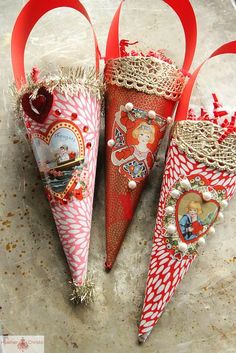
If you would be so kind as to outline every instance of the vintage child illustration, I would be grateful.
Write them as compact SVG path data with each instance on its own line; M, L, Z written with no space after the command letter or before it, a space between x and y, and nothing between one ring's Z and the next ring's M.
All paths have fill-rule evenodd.
M198 237L198 236L203 229L204 224L200 217L202 213L202 207L199 201L190 201L188 205L186 210L187 212L182 217L179 222L181 230L182 233L186 241L187 240L191 240Z
M192 191L193 192L187 192L182 198L177 209L178 215L179 228L182 236L186 242L196 240L201 236L206 233L209 228L213 223L217 215L218 211L218 206L213 200L208 202L204 202L200 194Z
M154 120L148 119L147 112L139 109L134 109L130 112L125 112L121 106L121 109L116 115L113 131L114 139L116 142L111 157L113 164L119 167L119 171L128 178L137 181L144 179L148 174L153 165L156 152L165 128L165 122L162 118L158 117Z
M88 174L86 170L85 151L83 137L78 127L74 124L65 120L50 125L46 134L34 133L32 139L32 144L36 159L42 178L44 184L49 192L50 191L53 196L64 199L68 197L69 193L79 199L84 199L87 186L87 180Z

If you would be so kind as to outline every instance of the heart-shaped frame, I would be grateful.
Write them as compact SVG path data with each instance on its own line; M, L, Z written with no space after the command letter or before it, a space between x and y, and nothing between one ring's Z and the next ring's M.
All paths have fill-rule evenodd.
M177 228L178 233L181 240L186 243L195 243L198 239L206 234L214 223L217 218L220 208L219 202L214 199L211 199L205 202L202 195L203 194L196 190L191 190L183 193L179 198L176 204L175 213L175 220Z
M84 164L85 152L84 140L81 132L77 125L67 120L58 120L50 125L45 133L41 132L32 133L31 137L31 141L34 153L43 181L47 191L53 197L57 199L64 200L75 188L77 184L79 170L81 172Z
M169 195L166 200L165 207L165 214L163 218L163 235L165 238L167 249L173 252L172 257L178 260L185 256L192 258L197 254L197 250L199 246L199 240L201 245L205 240L200 240L205 238L208 234L214 232L213 224L222 209L222 202L227 199L227 191L223 186L219 185L210 186L209 181L203 176L198 174L187 175L180 176L178 180L175 182ZM187 215L187 208L189 212L190 206L194 208L196 213L200 213L192 220L196 222L193 226L193 229L186 229L192 226L190 225L186 225L187 221L191 221ZM203 195L206 193L211 194L211 198L209 201L205 201ZM188 245L186 250L179 250L179 244L184 244ZM187 234L188 231L198 233L193 236L191 234ZM207 221L204 225L201 218ZM190 205L192 201L196 203ZM181 249L185 249L184 245Z

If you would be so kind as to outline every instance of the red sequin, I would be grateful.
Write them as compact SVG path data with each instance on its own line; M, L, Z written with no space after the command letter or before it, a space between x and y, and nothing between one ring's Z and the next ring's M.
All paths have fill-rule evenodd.
M88 128L89 130L88 126L84 126L83 130L84 132L88 132Z
M77 113L76 114L75 112L71 114L71 118L72 120L76 120L78 116Z
M86 145L86 146L89 150L91 147L91 142L88 142Z
M61 110L60 109L56 109L55 111L55 115L60 116L61 114Z

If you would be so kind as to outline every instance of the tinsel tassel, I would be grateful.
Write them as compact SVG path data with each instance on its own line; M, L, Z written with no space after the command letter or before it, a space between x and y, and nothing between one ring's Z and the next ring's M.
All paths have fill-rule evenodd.
M88 279L81 285L77 284L75 281L71 282L70 283L72 287L72 292L70 300L75 304L81 304L88 305L94 302L95 292L95 285L93 281L89 279Z

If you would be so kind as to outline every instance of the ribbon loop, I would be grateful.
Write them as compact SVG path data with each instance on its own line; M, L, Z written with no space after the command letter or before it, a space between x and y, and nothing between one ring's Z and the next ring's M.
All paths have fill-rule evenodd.
M184 62L182 67L184 71L188 72L191 66L193 60L196 47L197 39L197 27L196 18L192 7L189 0L162 0L166 3L175 11L179 18L182 24L184 30L185 36L185 40L186 44ZM114 59L120 57L119 38L119 28L120 14L122 6L125 0L122 0L113 18L108 35L106 49L106 61L110 59Z
M227 54L236 54L236 41L232 41L224 44L217 49L200 65L197 68L192 74L185 87L178 105L175 121L187 120L189 105L193 88L199 72L204 64L210 59L217 56Z
M17 87L17 89L20 89L22 85L26 83L25 71L24 64L24 54L27 41L30 34L33 28L42 16L48 12L52 10L57 8L66 7L74 9L80 12L88 21L91 25L94 39L97 75L99 72L99 61L100 55L97 38L89 16L86 10L82 4L77 0L53 0L47 1L33 0L29 0L20 13L15 23L12 34L11 47L12 64L13 68L13 72Z

